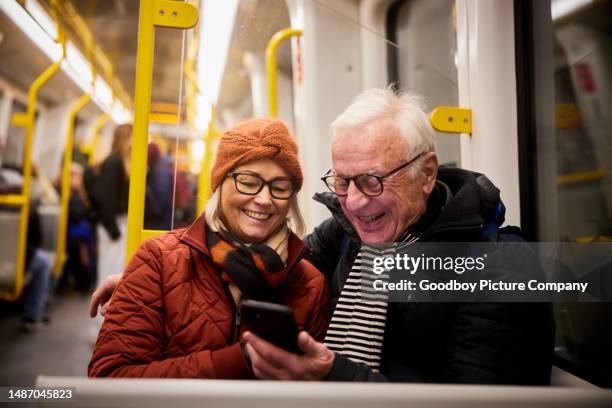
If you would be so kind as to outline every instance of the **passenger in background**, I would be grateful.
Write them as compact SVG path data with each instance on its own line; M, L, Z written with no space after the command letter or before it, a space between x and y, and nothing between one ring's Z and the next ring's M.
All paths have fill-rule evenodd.
M162 156L161 151L158 145L154 143L149 143L147 150L147 162L148 166L146 184L144 223L144 228L151 230L167 230L171 229L172 221L173 188L173 175L170 168Z
M329 296L324 276L303 258L307 250L299 237L304 229L296 195L303 181L296 143L283 123L269 119L250 119L225 132L220 141L211 175L212 194L202 215L188 228L169 232L145 241L131 259L113 297L97 341L89 367L89 376L207 378L253 378L240 338L245 326L241 324L239 309L245 298L286 304L293 309L297 323L316 339L322 340L327 326Z
M57 286L59 292L63 291L70 286L70 279L73 278L76 289L82 292L88 292L95 282L96 274L96 260L94 250L94 238L92 225L89 218L90 212L86 203L85 192L83 188L83 167L79 164L72 161L70 171L70 193L67 234L67 259L60 279Z
M51 184L38 169L32 164L32 176L30 194L30 205L26 251L25 278L25 286L22 299L24 309L20 327L24 331L36 331L46 328L51 322L46 310L51 280L50 271L53 258L52 254L40 248L42 241L42 235L40 219L37 209L40 204L58 204L59 200L58 196ZM23 186L23 177L21 168L0 165L0 194L21 194ZM17 211L14 207L2 207L1 211ZM0 138L0 158L3 150L2 142Z
M129 180L132 125L128 124L122 124L115 128L113 138L110 155L100 165L99 173L95 181L95 198L99 211L99 217L100 221L97 226L98 261L97 266L97 280L98 284L110 275L123 271L125 260L127 225L127 215L129 192ZM90 340L93 342L102 323L102 318L98 318L95 324L90 330Z
M124 268L126 240L128 199L129 195L129 180L132 125L128 124L118 125L114 132L110 155L102 162L95 188L100 212L100 225L98 225L98 281L100 282L111 274L121 272Z
M174 202L174 228L187 226L194 220L196 213L196 201L193 199L196 194L197 184L191 180L189 178L188 174L180 170L176 171Z

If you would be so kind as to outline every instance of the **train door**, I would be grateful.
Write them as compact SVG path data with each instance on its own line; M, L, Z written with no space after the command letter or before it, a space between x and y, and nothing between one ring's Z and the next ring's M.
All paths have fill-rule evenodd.
M612 1L554 1L515 2L517 38L517 72L519 95L518 116L521 171L521 192L523 228L533 240L605 246L612 240L611 210L612 179L609 173L612 157L611 119L612 115ZM612 359L610 331L608 327L612 311L609 303L596 301L585 296L572 302L567 301L555 304L557 335L555 348L556 364L600 386L611 386L610 366ZM599 268L576 271L566 270L575 280L600 282L602 288L610 288L610 266L604 264ZM604 289L600 298L608 296Z

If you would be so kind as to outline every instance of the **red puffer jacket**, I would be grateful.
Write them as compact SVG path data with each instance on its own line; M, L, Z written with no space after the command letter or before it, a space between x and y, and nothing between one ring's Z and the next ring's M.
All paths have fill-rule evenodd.
M197 378L223 378L228 379L251 378L252 374L240 349L239 334L246 329L236 324L235 306L229 291L223 284L205 245L204 217L200 216L188 229L177 230L145 241L132 258L115 292L97 341L88 370L90 376ZM290 269L284 303L293 309L297 323L317 339L323 340L328 321L329 294L324 276L302 257L307 250L302 241L292 234L289 241L289 256L286 263Z

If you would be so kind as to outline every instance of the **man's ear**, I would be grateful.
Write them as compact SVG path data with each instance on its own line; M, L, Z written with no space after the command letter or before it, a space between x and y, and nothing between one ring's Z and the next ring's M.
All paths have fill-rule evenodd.
M438 167L438 163L437 156L435 152L430 152L425 155L423 160L422 169L424 175L423 184L423 190L426 194L430 194L434 187L437 176Z

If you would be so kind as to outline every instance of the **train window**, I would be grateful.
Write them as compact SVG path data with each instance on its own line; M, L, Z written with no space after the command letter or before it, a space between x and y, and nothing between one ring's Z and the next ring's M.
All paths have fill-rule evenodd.
M186 144L191 135L186 118L185 84L186 80L185 74L186 54L191 36L191 30L180 30L165 28L156 28L151 101L151 112L149 126L149 141L147 151L147 173L143 229L156 230L169 230L187 225L193 221L195 215L182 213L191 203L192 199L176 202L177 184L180 196L186 168Z
M22 127L17 127L10 125L7 132L4 149L2 152L2 164L17 167L21 167L23 160L23 154L25 135L25 129ZM14 99L11 108L11 116L16 113L25 113L27 109L26 105Z
M515 1L517 16L517 59L518 87L528 91L518 99L520 159L524 165L521 183L521 193L525 206L522 216L525 229L529 231L532 238L543 241L596 242L612 240L612 149L611 125L612 109L612 1L574 2L553 0L538 2ZM599 385L611 386L612 336L608 328L612 312L611 303L561 303L555 305L557 328L556 355L559 365Z
M455 0L405 0L397 2L390 9L387 21L389 39L398 46L390 48L390 52L396 52L394 64L390 64L390 81L398 83L399 88L408 89L426 97L430 109L441 105L458 107L458 96L456 56ZM437 132L438 157L442 165L457 166L460 162L459 138L455 135Z

